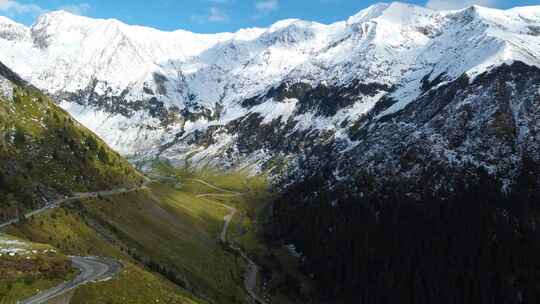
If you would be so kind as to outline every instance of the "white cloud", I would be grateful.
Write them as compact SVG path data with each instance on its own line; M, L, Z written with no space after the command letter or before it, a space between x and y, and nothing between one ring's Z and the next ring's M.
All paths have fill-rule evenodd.
M473 5L477 5L489 7L495 7L497 4L497 0L428 0L426 6L433 9L440 10L453 10L465 8Z
M255 5L256 10L260 13L266 14L276 10L279 8L279 4L278 0L263 0L256 2Z
M225 22L229 21L229 17L227 13L217 7L211 7L208 14L204 14L196 15L191 16L191 19L198 23L202 24L210 22Z
M29 4L21 3L17 1L9 0L0 0L0 11L6 14L11 16L20 15L28 15L37 16L47 11L35 4Z
M227 14L220 9L216 7L211 7L210 10L210 12L207 19L208 19L209 22L224 22L229 20L229 18Z
M62 10L64 10L72 13L78 15L86 15L92 8L90 4L86 3L79 3L81 4L66 5L59 8Z

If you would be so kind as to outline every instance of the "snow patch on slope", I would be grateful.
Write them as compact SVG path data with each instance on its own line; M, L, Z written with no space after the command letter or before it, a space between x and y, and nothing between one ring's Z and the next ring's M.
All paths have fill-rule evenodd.
M252 112L261 114L265 119L261 122L264 124L268 124L272 122L278 118L282 123L286 123L293 114L297 104L298 100L296 99L287 99L282 102L277 102L272 100L256 106L251 109Z
M344 21L328 25L295 19L283 20L267 28L244 29L237 32L205 35L181 31L166 32L146 27L128 25L113 19L93 19L60 12L45 13L30 29L0 17L0 58L8 65L36 86L53 94L84 90L97 81L94 94L121 97L123 102L135 104L155 98L169 108L173 106L180 110L204 109L215 114L220 109L219 118L200 117L184 122L176 122L165 126L143 109L130 117L108 112L98 106L82 106L72 101L64 101L61 106L123 154L146 153L158 150L181 134L188 134L223 125L252 113L262 115L264 125L276 120L284 124L291 120L296 123L296 130L333 130L338 138L347 140L346 129L355 121L372 110L385 93L381 92L373 97L361 96L356 103L338 111L333 117L318 116L311 112L297 115L298 100L292 99L279 102L271 98L250 108L241 106L242 101L255 96L260 96L283 83L304 83L313 88L321 84L331 87L345 87L357 80L367 83L378 83L394 89L390 96L398 102L381 113L379 117L401 110L423 93L422 86L425 75L430 82L441 76L447 82L467 73L471 78L501 64L522 61L530 65L540 66L540 6L505 10L488 9L476 6L456 11L437 11L404 3L375 4ZM207 158L225 148L225 144L202 149L200 158ZM219 135L223 143L232 143L236 138Z

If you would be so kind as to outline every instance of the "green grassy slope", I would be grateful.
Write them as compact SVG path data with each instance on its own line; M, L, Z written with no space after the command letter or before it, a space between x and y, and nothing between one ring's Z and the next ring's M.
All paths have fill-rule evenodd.
M163 184L152 184L150 190L128 194L118 198L94 199L84 204L85 216L108 228L129 250L132 256L144 261L151 267L158 267L176 282L202 297L212 299L216 303L244 303L246 295L241 284L244 271L243 260L225 250L218 240L223 224L223 218L228 212L225 208L197 197L190 193L179 191Z
M223 175L206 172L199 174L178 171L179 176L166 175L168 182L154 182L145 190L103 198L83 200L69 204L62 209L41 214L23 224L9 228L8 232L31 240L53 244L69 254L110 256L127 262L135 268L109 282L89 285L76 291L73 303L127 303L139 303L136 297L140 293L153 294L147 290L158 290L162 288L140 286L136 293L130 294L128 286L139 276L144 277L144 269L155 271L152 275L176 283L176 288L212 303L247 303L248 296L243 285L246 266L243 259L219 242L219 238L224 222L224 216L231 212L221 204L235 206L239 211L229 229L229 237L238 237L246 247L259 245L258 240L246 229L251 229L252 221L248 214L252 208L247 208L248 202L253 206L262 205L267 194L266 184L262 178L249 178L240 173ZM202 179L227 191L242 193L242 196L220 197L198 197L202 194L223 194L223 192L197 181ZM165 301L167 297L160 297L160 302Z
M232 206L238 210L233 218L227 234L227 240L234 243L238 247L242 248L257 264L264 265L264 259L270 252L263 239L263 231L262 226L270 212L270 207L273 196L269 189L268 182L264 176L251 176L245 172L220 172L210 169L193 171L188 169L176 169L164 162L155 162L154 167L154 177L159 177L163 183L167 184L169 188L174 188L176 193L192 196L207 203L206 208L215 208L223 205Z
M213 193L218 195L204 198L215 203L222 203L236 208L238 212L232 221L227 238L241 248L252 258L261 269L260 275L265 277L265 288L259 287L259 293L269 297L273 303L279 303L288 304L309 302L313 289L313 282L299 270L300 262L283 244L270 242L264 238L264 227L270 220L272 202L275 196L268 188L268 182L264 176L248 177L245 172L220 172L210 169L201 170L196 172L185 169L176 169L164 162L156 162L153 170L163 177L162 181L174 185L181 190L195 195ZM234 192L244 194L239 196L220 196L221 194ZM221 191L200 182L200 179L225 191Z
M134 260L109 238L104 234L98 232L88 224L89 219L81 216L72 209L62 208L45 212L24 223L6 229L6 233L39 242L54 244L66 254L83 256L90 255L112 257L122 262L124 266L120 274L109 281L85 285L77 288L70 303L75 304L97 304L106 303L110 304L131 303L135 304L162 303L174 304L179 303L185 304L206 303L205 301L193 297L189 292L170 282L159 274L148 270L141 264Z
M64 111L58 107L46 96L38 90L26 84L8 69L0 63L0 80L9 87L8 92L0 93L0 221L16 216L22 212L41 206L46 199L51 199L60 194L108 189L120 186L133 185L141 183L141 177L131 165L109 147L94 134L75 121Z
M229 211L208 201L197 198L192 194L176 190L166 185L152 184L151 189L107 198L85 200L64 208L45 212L22 224L8 228L6 232L35 241L53 244L67 253L77 255L96 255L113 257L127 263L130 267L118 277L108 282L86 286L77 290L72 303L142 303L150 297L156 297L162 303L178 303L170 300L170 292L161 297L154 292L164 289L156 283L143 282L137 285L141 288L133 292L131 285L135 284L139 277L148 279L158 277L165 282L165 277L177 283L176 292L185 294L192 293L213 303L246 303L247 295L243 289L242 282L245 269L243 260L225 250L217 239L223 224L223 218ZM157 271L150 277L145 269ZM188 296L184 299L193 300Z

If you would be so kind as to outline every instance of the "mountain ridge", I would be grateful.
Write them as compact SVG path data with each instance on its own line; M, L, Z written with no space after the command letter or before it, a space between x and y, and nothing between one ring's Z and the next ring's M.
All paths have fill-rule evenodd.
M302 171L299 164L307 158L296 146L331 152L340 160L344 151L354 150L359 141L351 134L381 125L427 94L466 75L470 86L478 76L502 66L520 62L540 68L540 6L502 10L474 6L456 11L436 11L414 5L395 2L371 6L345 20L328 25L295 19L280 21L265 29L241 30L235 33L197 36L184 31L164 32L136 26L132 27L113 20L98 20L61 13L46 15L31 28L33 39L17 41L0 38L0 56L26 80L56 97L60 105L122 153L142 162L162 156L179 164L188 162L197 166L211 165L226 168L249 168L254 172L269 171L275 176L283 176L283 170ZM81 25L73 26L62 18L83 18ZM287 147L272 139L277 134L291 142Z

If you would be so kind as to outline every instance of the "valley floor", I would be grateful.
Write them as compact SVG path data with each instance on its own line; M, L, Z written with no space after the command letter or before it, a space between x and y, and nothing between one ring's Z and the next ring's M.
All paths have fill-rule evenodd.
M262 178L249 178L242 174L226 175L206 172L195 174L182 171L167 172L158 168L155 181L137 190L133 189L119 192L78 197L33 214L24 221L2 228L5 232L23 239L54 246L59 251L67 255L109 257L119 261L125 266L117 276L108 281L84 285L76 289L71 299L71 303L169 303L236 303L267 302L257 295L261 285L258 268L245 250L244 244L255 240L248 215L256 204L264 205L270 201L266 184Z

